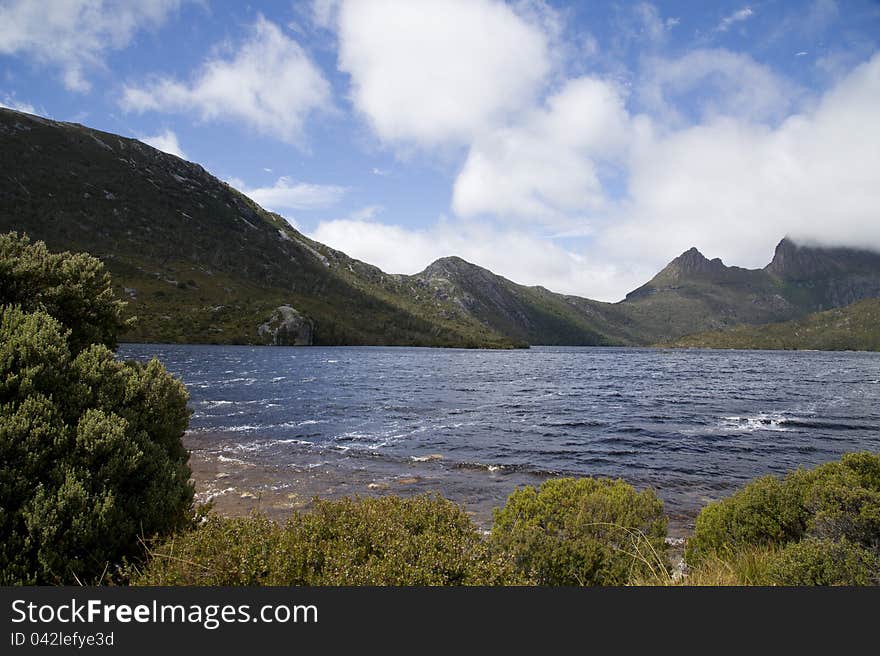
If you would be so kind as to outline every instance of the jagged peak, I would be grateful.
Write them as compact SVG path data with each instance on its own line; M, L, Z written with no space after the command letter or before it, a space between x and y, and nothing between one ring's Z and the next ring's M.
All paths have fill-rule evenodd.
M709 259L704 256L696 247L692 247L673 260L657 275L662 276L684 277L696 274L717 273L727 269L720 258Z

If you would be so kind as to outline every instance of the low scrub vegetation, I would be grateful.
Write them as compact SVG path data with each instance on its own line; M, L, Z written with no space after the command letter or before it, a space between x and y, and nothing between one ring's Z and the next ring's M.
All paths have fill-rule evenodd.
M490 538L494 553L510 555L523 576L539 584L550 585L624 585L639 577L666 572L665 544L667 522L661 502L651 490L639 492L622 480L583 478L563 478L547 480L538 489L526 487L513 493L504 507L496 512Z
M135 576L136 585L378 585L411 586L468 585L503 585L529 582L516 572L506 554L492 554L473 522L458 505L437 496L425 495L407 499L391 496L377 498L319 501L310 513L294 513L283 527L260 515L244 518L209 517L199 528L178 535L152 549L149 567Z
M780 479L769 477L756 480L731 497L708 505L698 516L694 535L689 539L685 555L688 565L702 576L709 570L727 569L742 572L736 565L747 554L761 553L760 567L753 567L749 574L735 577L732 584L821 585L855 585L880 584L880 455L864 452L847 454L839 461L828 463L811 470L797 470Z

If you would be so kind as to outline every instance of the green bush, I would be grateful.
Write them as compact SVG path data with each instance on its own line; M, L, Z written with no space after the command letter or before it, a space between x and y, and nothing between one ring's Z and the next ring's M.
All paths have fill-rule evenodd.
M685 557L690 566L699 566L709 559L733 557L742 550L763 547L779 548L778 554L771 559L772 581L778 583L853 584L876 581L876 569L871 569L880 557L880 454L862 453L845 454L840 461L828 463L811 470L796 470L781 480L771 477L758 479L727 499L709 505L698 515L694 536L688 540Z
M0 285L4 295L0 309L0 584L89 583L113 574L119 564L142 553L139 537L169 532L186 522L193 498L187 454L180 440L189 418L186 389L155 360L145 365L118 362L105 344L83 345L73 337L100 333L106 342L116 342L111 320L115 301L103 294L103 284L90 287L97 261L83 255L61 256L48 266L42 250L12 249L9 237L1 238ZM40 271L46 275L44 300L30 303L59 311L62 321L43 310L9 303L8 290L40 290ZM73 286L72 301L63 295L64 279ZM75 327L64 326L63 321L76 322L79 315L90 317ZM88 298L93 291L101 297L91 304Z
M880 585L880 557L876 552L845 539L835 540L808 538L799 542L789 544L772 559L768 574L769 582L779 585Z
M523 576L539 584L552 585L621 585L654 574L665 567L665 543L667 520L663 514L662 503L650 489L640 493L622 480L561 478L545 481L539 488L525 487L511 494L505 506L496 512L490 539L494 552L510 555Z
M0 305L19 305L24 312L43 311L53 317L69 330L68 345L73 355L93 344L102 344L112 349L116 348L118 334L130 325L122 318L125 303L115 298L110 277L101 261L85 253L50 253L43 242L31 243L27 236L14 233L0 234Z
M439 497L425 495L412 498L389 497L316 501L311 513L294 513L283 528L258 515L241 520L212 516L196 530L177 536L153 549L149 566L135 581L141 585L393 585L397 586L486 585L518 582L512 568L501 556L490 556L486 543L466 513L458 505Z
M802 537L806 529L809 512L800 501L799 491L776 478L767 476L757 479L729 498L708 504L697 517L694 535L687 541L686 560L690 566L698 565L708 557L727 551L734 551L745 546L766 546L782 544Z

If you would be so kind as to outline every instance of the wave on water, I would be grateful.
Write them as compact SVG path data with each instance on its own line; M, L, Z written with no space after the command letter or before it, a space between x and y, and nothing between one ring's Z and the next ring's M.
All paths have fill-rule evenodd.
M207 408L211 408L225 406L234 404L236 402L229 400L209 400L211 399L198 402L198 405L203 406Z
M789 432L790 428L786 427L786 423L790 420L780 413L760 413L750 416L730 416L722 417L722 422L720 426L722 428L745 432L766 431Z

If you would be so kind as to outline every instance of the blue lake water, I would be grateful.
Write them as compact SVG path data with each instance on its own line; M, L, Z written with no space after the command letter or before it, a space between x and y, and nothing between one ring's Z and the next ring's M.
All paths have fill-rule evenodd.
M755 476L827 462L850 450L880 450L880 354L862 353L652 350L648 349L537 347L528 350L498 351L372 347L298 348L164 345L122 345L119 357L141 359L156 356L189 387L193 412L188 440L208 453L259 465L290 466L292 477L303 462L310 469L347 467L364 481L410 474L416 466L441 493L460 486L485 505L499 505L512 487L551 475L597 475L619 477L656 490L673 516L690 518L706 500L723 496Z

